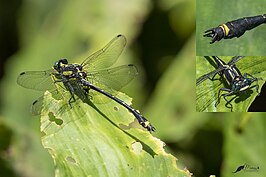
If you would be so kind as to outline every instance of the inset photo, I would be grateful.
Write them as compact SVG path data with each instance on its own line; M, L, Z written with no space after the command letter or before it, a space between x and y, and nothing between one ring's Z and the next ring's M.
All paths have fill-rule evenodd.
M249 0L245 0L245 4L238 1L231 1L207 0L197 1L196 36L197 34L196 43L196 56L213 55L213 54L223 56L235 55L256 56L266 56L266 42L265 38L266 34L266 16L265 7L261 4L266 4L266 0L257 1Z
M266 80L266 57L250 56L196 56L196 111L199 112L266 112L266 88L264 84Z

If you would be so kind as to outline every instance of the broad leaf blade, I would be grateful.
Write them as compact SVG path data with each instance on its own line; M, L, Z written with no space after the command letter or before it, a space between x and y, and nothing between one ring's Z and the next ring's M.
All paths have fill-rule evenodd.
M48 92L44 100L44 109L41 118L41 131L45 134L42 138L42 142L45 148L47 148L54 159L56 167L56 176L190 176L189 172L178 169L175 162L177 160L171 155L166 153L163 149L163 142L152 136L147 130L141 130L139 124L134 127L128 126L135 118L125 109L121 106L113 102L105 104L94 105L96 106L86 104L80 101L76 101L72 109L67 105L67 101L63 100L54 100ZM127 101L130 99L121 93L119 97Z

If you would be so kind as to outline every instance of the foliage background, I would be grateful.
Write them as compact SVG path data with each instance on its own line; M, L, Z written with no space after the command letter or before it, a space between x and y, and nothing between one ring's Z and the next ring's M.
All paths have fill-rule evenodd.
M255 1L251 0L246 0L242 2L234 0L233 1L227 0L223 1L215 0L201 0L197 2L197 41L197 48L196 52L198 56L209 56L213 55L220 56L235 56L239 55L246 56L265 56L266 54L265 48L266 42L264 39L266 28L266 26L262 24L262 25L257 27L252 30L248 31L242 36L238 38L226 39L210 44L211 38L203 37L204 32L208 29L216 27L224 23L244 17L260 15L265 14L265 7L261 4L265 4L266 2L265 0L259 0Z
M54 170L53 161L46 149L42 147L40 140L39 119L31 116L28 110L33 100L42 94L29 90L23 89L16 84L16 78L20 72L27 70L41 70L50 68L54 61L61 57L74 58L89 50L94 52L120 32L128 38L128 43L125 53L120 57L119 64L132 63L137 64L141 75L122 91L133 97L133 106L140 110L154 125L157 129L155 136L166 142L166 150L176 156L180 168L186 167L196 176L208 176L212 174L219 176L231 176L236 167L246 163L261 166L265 163L265 123L264 114L204 114L195 112L195 39L194 35L195 27L195 0L163 0L151 1L147 0L127 1L118 0L114 1L87 1L83 0L75 1L43 1L16 0L12 1L1 1L1 69L0 92L1 96L0 121L0 137L1 141L0 158L0 176L54 176ZM263 176L266 172L262 169L253 176ZM249 176L250 173L241 172L243 176Z

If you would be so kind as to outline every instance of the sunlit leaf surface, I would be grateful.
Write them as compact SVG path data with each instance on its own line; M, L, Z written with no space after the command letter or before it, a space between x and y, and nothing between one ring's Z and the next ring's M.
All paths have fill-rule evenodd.
M77 100L73 105L73 108L70 108L66 100L54 100L47 91L44 102L44 107L41 118L41 130L43 133L42 142L45 148L47 148L54 159L56 166L56 175L61 176L190 176L188 171L184 171L177 168L176 163L176 158L171 155L166 153L163 148L164 143L151 135L148 131L144 130L137 124L132 123L135 119L128 111L118 104L113 102L105 104L87 104ZM119 97L128 102L129 98L123 94L118 94Z

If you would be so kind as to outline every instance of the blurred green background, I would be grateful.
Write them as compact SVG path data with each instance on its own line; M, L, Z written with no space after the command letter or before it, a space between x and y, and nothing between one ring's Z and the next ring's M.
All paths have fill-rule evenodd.
M91 53L101 48L116 35L120 33L126 35L128 42L127 46L117 64L134 63L139 68L140 76L122 90L134 99L133 106L141 111L157 129L155 136L166 142L166 150L177 157L177 163L180 168L186 168L196 176L208 176L212 174L225 177L232 176L232 172L239 166L247 163L251 165L263 167L265 163L265 121L263 113L231 114L195 113L195 11L196 5L194 0L140 0L90 1L86 0L70 1L56 1L48 0L42 1L12 0L10 1L1 1L0 9L1 37L1 44L0 121L0 176L34 176L45 177L54 175L54 165L51 157L41 144L38 118L31 115L29 109L32 101L42 94L19 87L16 83L16 78L20 72L30 70L45 70L51 68L53 62L63 57L75 62L79 62L83 59L75 59L87 52ZM252 173L242 172L241 176L263 176L266 172L262 167L258 172Z

